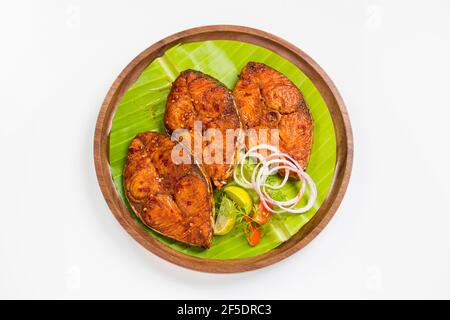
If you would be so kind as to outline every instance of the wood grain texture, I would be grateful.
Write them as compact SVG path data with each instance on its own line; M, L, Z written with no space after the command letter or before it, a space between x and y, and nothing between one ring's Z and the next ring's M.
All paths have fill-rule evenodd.
M152 45L136 57L120 74L112 85L105 98L100 110L96 125L94 140L94 159L97 176L100 187L106 201L112 212L119 222L132 237L147 249L160 257L178 265L199 271L221 273L239 272L253 270L273 264L291 255L305 246L320 233L334 215L344 196L351 174L353 155L353 139L349 117L340 94L331 80L317 63L305 53L293 45L278 37L262 31L246 27L227 25L215 25L195 28L183 31L170 36ZM154 238L133 219L118 194L113 183L110 170L108 152L109 136L112 119L122 97L126 91L136 80L145 68L156 58L160 56L168 49L178 44L206 40L237 40L261 46L273 51L294 64L308 76L317 88L328 106L332 118L336 136L336 166L331 187L326 198L312 219L297 233L288 240L276 248L264 254L249 258L225 260L206 259L194 257L175 251Z

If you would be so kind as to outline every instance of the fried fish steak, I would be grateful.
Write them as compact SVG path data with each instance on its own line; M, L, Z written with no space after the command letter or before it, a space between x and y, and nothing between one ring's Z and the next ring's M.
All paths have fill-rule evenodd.
M178 143L171 141L169 136L154 132L145 132L137 135L132 141L129 147L127 160L123 175L125 192L132 209L145 225L161 234L187 244L207 248L211 247L213 224L213 196L210 181L205 175L201 167L193 162L177 164L172 160L172 151Z
M313 137L313 121L308 108L301 92L286 76L262 63L250 62L242 69L237 83L233 92L234 99L238 109L242 123L244 129L254 129L257 133L262 129L279 129L279 147L281 151L289 154L300 163L304 170L307 166L311 150ZM246 141L248 148L248 138Z
M224 185L232 174L233 168L237 160L237 151L241 126L238 113L231 92L217 80L200 72L192 70L186 70L180 74L173 84L168 97L164 121L166 129L169 134L178 129L187 129L190 135L190 142L183 141L193 152L197 159L201 159L207 175L211 178L215 186L219 188ZM216 129L221 135L222 139L216 139L212 136L202 140L202 149L194 148L194 124L198 120L201 124L202 130L201 134L204 138L209 129ZM234 134L227 139L227 131ZM205 158L205 152L209 152L207 161Z

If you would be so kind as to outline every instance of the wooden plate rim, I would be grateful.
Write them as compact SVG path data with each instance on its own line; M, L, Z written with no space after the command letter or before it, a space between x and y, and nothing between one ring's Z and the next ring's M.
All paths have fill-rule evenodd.
M204 272L225 273L248 271L264 267L277 262L291 255L305 246L320 233L334 215L344 196L351 175L353 155L353 142L352 131L348 114L344 103L336 87L321 67L310 57L297 47L282 39L269 33L249 27L230 25L214 25L194 28L174 34L157 42L145 50L129 63L113 83L106 96L100 109L96 125L94 139L94 160L98 182L107 204L118 221L131 236L148 250L162 258L180 266ZM336 166L332 183L329 193L314 217L296 234L283 244L264 254L249 258L222 260L200 258L187 255L174 250L152 237L132 218L116 190L112 178L109 163L109 134L113 116L122 97L126 90L137 78L146 66L157 57L162 55L168 48L180 43L219 39L236 40L255 44L271 50L295 64L311 79L323 97L329 109L335 129L337 149Z

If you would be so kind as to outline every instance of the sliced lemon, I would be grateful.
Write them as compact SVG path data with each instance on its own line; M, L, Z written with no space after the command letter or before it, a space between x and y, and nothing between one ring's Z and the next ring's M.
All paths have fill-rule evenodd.
M232 201L226 197L223 197L221 203L217 216L214 227L214 235L224 235L231 231L235 225L236 219L236 210L234 205Z
M224 188L224 191L227 196L237 204L240 208L244 209L246 214L249 214L253 206L253 202L248 192L244 189L240 187L236 186L229 186Z

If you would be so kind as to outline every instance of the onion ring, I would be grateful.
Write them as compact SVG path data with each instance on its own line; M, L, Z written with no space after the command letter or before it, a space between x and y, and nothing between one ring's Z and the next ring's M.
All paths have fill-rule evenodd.
M317 198L317 188L311 177L305 172L297 161L287 154L270 145L262 144L251 148L242 156L238 162L240 177L237 176L238 167L234 172L234 179L237 184L247 189L254 189L258 195L265 209L273 213L277 213L288 212L296 214L304 213L310 210L313 206ZM266 188L274 190L278 190L284 187L288 181L291 173L296 174L301 182L301 186L296 196L286 201L279 201L272 198ZM258 159L258 161L252 171L250 182L245 176L243 168L247 159ZM284 176L283 181L279 184L272 186L267 183L267 178L272 175L276 174L279 170L284 170ZM306 192L307 188L309 189L309 197L305 206L301 207L297 207ZM261 150L267 150L271 152L271 155L265 156L259 152ZM278 209L272 209L274 205Z

